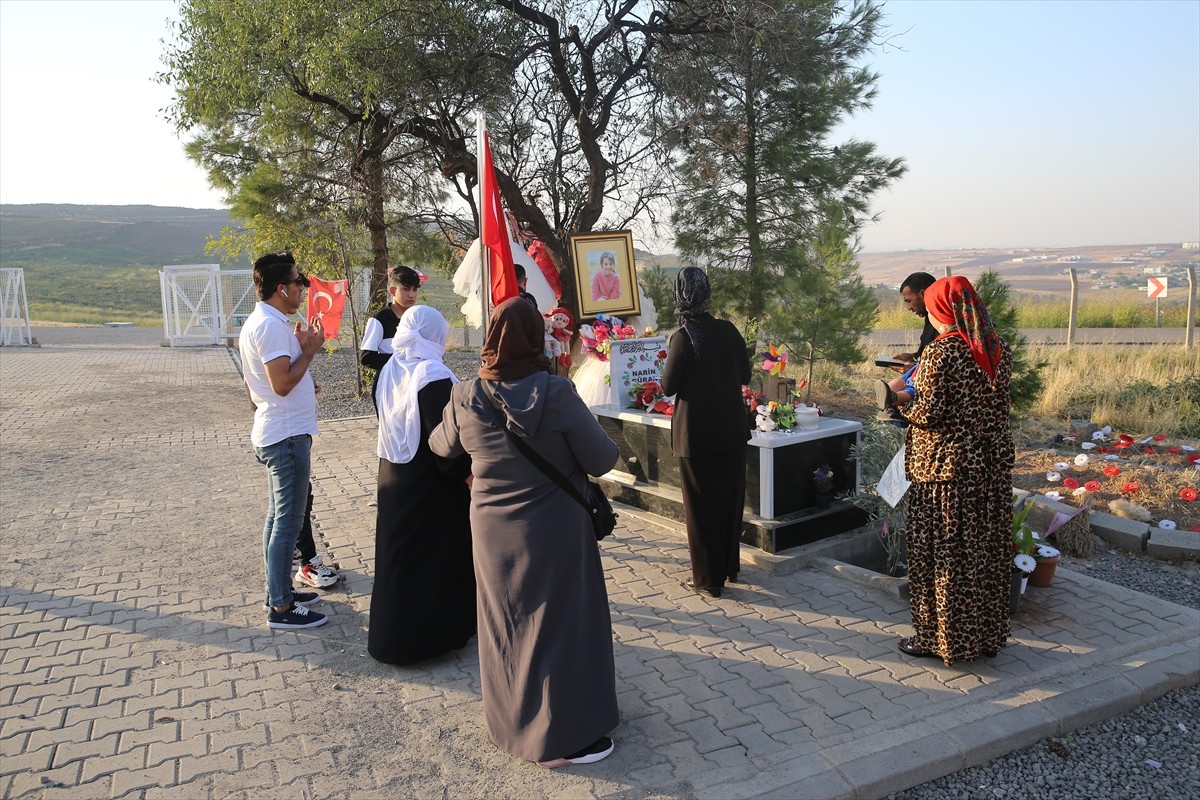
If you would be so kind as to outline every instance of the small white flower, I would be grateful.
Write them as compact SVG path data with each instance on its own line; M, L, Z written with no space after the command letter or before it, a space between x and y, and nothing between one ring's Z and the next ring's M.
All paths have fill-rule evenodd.
M1076 436L1073 434L1066 434L1062 437L1064 442L1073 442L1076 440Z
M1083 467L1087 465L1090 459L1086 454L1078 454L1074 460L1074 464L1079 467Z
M765 405L758 405L755 410L757 414L763 415L767 415L769 412L769 407Z
M1085 450L1090 450L1096 447L1095 443L1091 442L1085 442L1081 444L1081 448Z
M1061 473L1057 471L1048 471L1046 474L1047 481L1052 483L1060 481L1062 477Z
M1195 447L1188 445L1180 445L1180 449L1189 452L1195 451Z
M1113 454L1112 453L1104 455L1104 460L1109 461L1115 461L1120 460L1120 456L1117 454Z
M1112 430L1111 426L1105 426L1101 428L1099 432L1105 435L1111 434Z
M1072 496L1079 496L1084 495L1088 493L1087 489L1081 486L1072 491Z
M1036 531L1031 530L1030 533L1033 539L1036 541L1041 539L1041 535Z
M1070 469L1071 464L1067 462L1057 462L1055 465L1055 469L1060 471L1064 471Z
M1060 552L1055 548L1048 545L1042 544L1037 547L1038 554L1037 552L1038 557L1048 559L1052 559L1060 556Z
M1060 500L1062 496L1060 492L1056 491L1049 491L1044 494L1045 497L1051 499L1056 500Z
M1175 521L1168 519L1163 519L1159 521L1158 526L1161 529L1170 530L1174 530L1177 528L1177 524Z
M1092 440L1100 440L1106 437L1106 431L1096 431L1092 433Z
M1032 556L1025 554L1017 554L1014 558L1014 565L1023 572L1028 573L1033 572L1036 567L1036 561Z

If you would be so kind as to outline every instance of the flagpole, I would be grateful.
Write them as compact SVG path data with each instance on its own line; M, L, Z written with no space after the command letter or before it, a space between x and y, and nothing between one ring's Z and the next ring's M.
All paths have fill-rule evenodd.
M479 214L479 222L478 226L480 266L479 270L480 280L481 325L482 337L486 341L490 311L489 306L490 283L488 250L483 240L483 209L484 199L482 193L484 182L483 172L484 166L484 135L486 128L484 114L481 109L477 114L476 148L477 158L477 206Z

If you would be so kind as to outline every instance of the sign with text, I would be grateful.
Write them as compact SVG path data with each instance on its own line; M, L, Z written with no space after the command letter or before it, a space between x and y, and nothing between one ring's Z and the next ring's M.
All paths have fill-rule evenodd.
M1168 281L1166 277L1152 277L1148 279L1147 292L1148 299L1162 299L1167 297Z
M666 338L661 336L636 339L616 340L611 342L609 358L610 394L610 407L627 408L635 405L629 390L636 384L651 381L661 383L661 373L666 353Z

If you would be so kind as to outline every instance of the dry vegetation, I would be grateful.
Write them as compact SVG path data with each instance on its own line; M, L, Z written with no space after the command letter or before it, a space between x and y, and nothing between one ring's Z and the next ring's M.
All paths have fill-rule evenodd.
M1091 452L1087 468L1064 471L1062 476L1074 478L1082 485L1095 479L1102 489L1089 495L1093 510L1108 510L1110 501L1123 498L1146 508L1154 524L1168 518L1184 530L1200 524L1200 501L1186 502L1179 492L1189 487L1200 491L1200 472L1188 463L1189 447L1200 453L1200 350L1186 351L1180 346L1125 346L1097 345L1074 347L1034 346L1032 355L1049 362L1044 374L1045 390L1030 417L1015 421L1014 434L1019 452L1013 486L1041 493L1056 490L1064 493L1064 502L1077 505L1085 498L1072 496L1058 483L1047 482L1046 475L1058 462L1072 462L1090 436L1079 437L1075 442L1057 442L1055 437L1072 433L1071 420L1084 420L1113 428L1107 440L1096 445L1113 447L1122 433L1136 438L1136 445L1113 451L1120 459L1104 461L1104 453ZM873 382L889 374L867 361L849 370L820 364L814 379L814 400L838 415L862 418L874 414ZM1138 491L1123 495L1122 488L1127 481L1139 483ZM1118 476L1105 475L1102 468L1113 464L1122 471ZM1140 440L1157 435L1167 438L1142 444Z

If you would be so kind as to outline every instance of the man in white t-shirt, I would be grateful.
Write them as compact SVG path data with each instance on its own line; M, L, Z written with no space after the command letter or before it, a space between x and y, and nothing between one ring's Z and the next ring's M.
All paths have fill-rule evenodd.
M268 467L269 501L263 536L269 628L291 629L315 627L325 623L327 617L306 607L320 600L316 593L293 591L291 577L292 554L303 522L309 490L312 436L318 433L315 383L308 372L309 363L325 341L319 319L306 331L299 322L292 329L287 316L298 311L308 279L298 271L293 255L287 252L264 255L254 263L253 278L259 300L240 331L239 347L243 376L256 409L251 440L258 461Z

